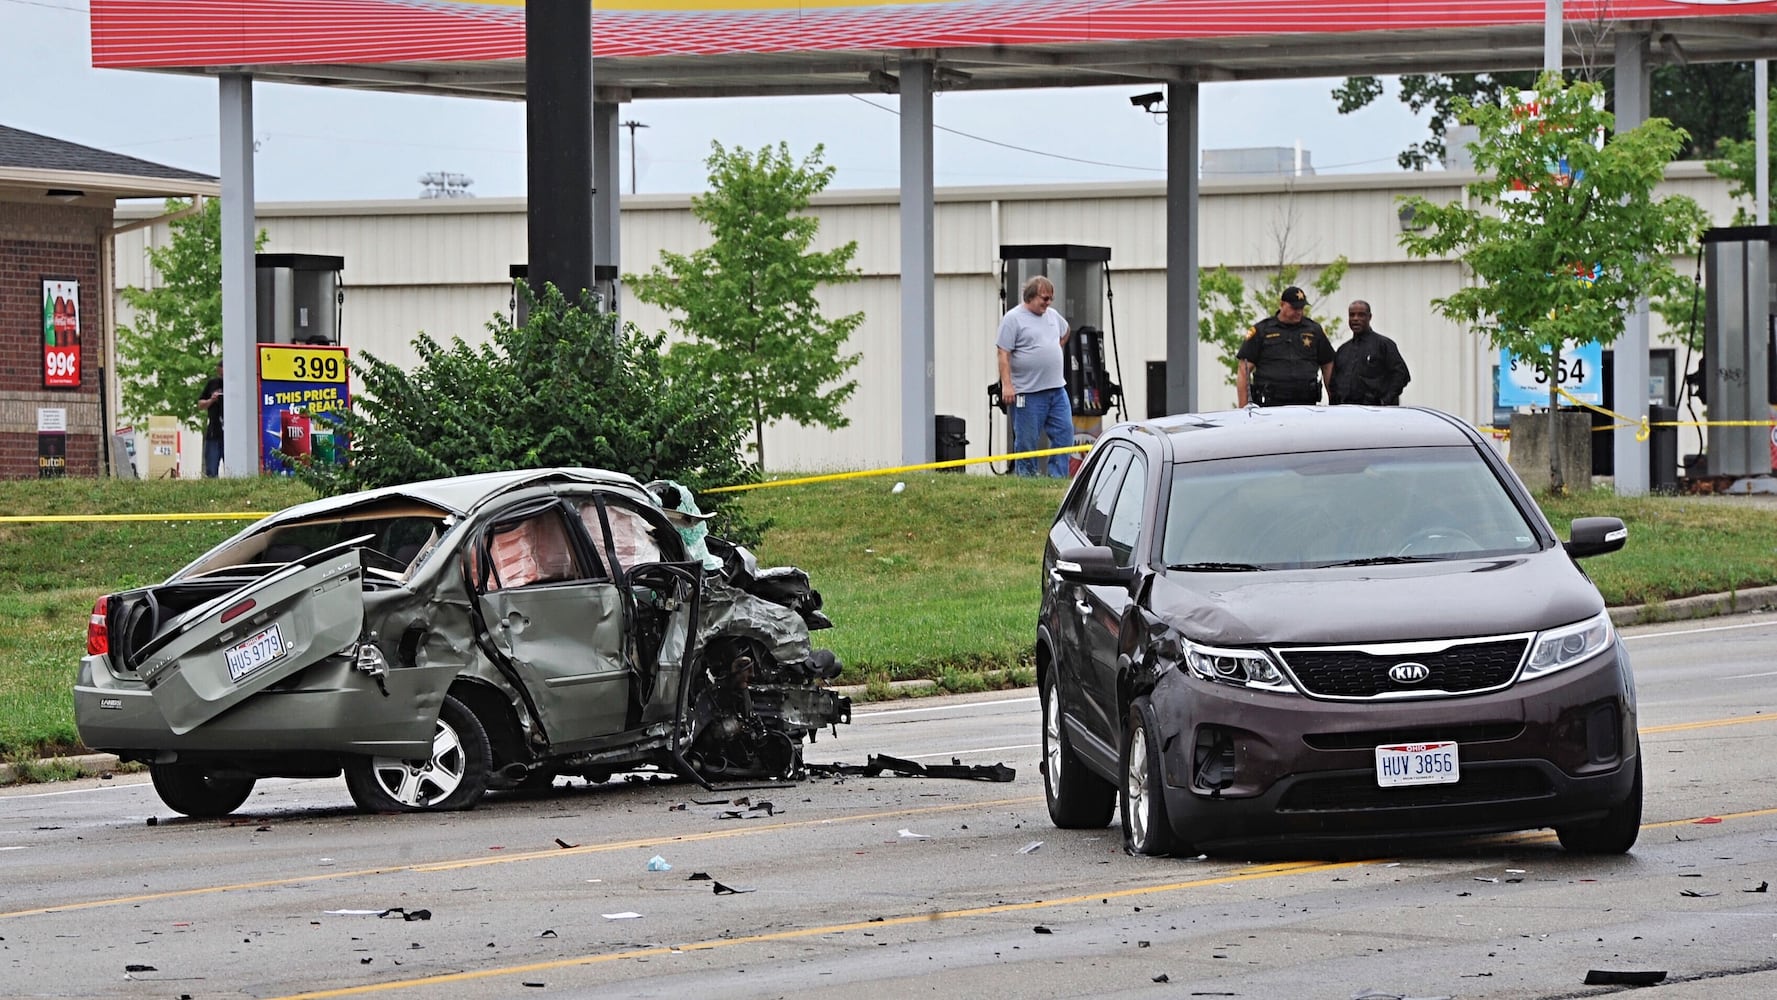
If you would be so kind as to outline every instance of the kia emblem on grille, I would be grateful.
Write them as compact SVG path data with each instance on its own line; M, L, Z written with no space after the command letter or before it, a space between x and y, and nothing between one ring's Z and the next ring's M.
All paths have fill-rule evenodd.
M1403 662L1395 665L1389 669L1388 676L1395 682L1405 684L1415 684L1425 680L1429 677L1431 672L1429 667L1421 663L1415 662Z

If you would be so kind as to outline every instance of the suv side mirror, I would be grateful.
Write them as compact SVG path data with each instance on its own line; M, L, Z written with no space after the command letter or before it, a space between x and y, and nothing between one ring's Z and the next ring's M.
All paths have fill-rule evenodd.
M1133 569L1119 565L1111 549L1105 546L1091 546L1066 549L1057 553L1052 571L1058 578L1069 582L1090 585L1127 587L1136 578Z
M1577 559L1616 551L1624 547L1629 531L1620 519L1613 517L1585 517L1576 519L1571 523L1570 540L1563 545L1570 556Z

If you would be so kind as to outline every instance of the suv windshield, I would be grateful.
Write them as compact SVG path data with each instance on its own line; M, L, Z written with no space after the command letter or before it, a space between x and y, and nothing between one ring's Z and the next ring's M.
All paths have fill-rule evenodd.
M1274 455L1184 463L1174 466L1161 553L1166 566L1214 571L1217 565L1270 569L1379 564L1520 554L1538 550L1537 534L1488 465L1467 447L1427 447Z

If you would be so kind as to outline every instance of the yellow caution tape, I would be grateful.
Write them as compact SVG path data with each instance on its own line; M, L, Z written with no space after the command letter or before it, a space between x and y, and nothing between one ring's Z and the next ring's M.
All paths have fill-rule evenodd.
M701 492L708 493L737 492L758 489L881 476L907 472L959 468L968 465L1085 452L1090 450L1091 444L966 459L961 459L852 472L838 473L712 488ZM0 523L104 522L206 520L255 520L269 515L259 512L230 512L220 513L0 516Z
M221 512L215 513L126 514L90 515L0 516L0 523L51 522L104 522L204 520L254 520L267 516L264 512Z
M969 465L1090 451L1091 445L1076 445L1067 447L1031 451L969 459L962 459L861 471L828 474L791 479L718 487L702 491L706 493L740 492L748 490L854 479L895 474L906 472L958 468Z
M1609 431L1631 427L1636 428L1636 441L1645 443L1650 437L1652 427L1777 427L1777 420L1689 421L1652 421L1647 417L1637 419L1583 401L1557 385L1556 392L1580 407L1612 417L1618 424L1593 428L1594 432Z

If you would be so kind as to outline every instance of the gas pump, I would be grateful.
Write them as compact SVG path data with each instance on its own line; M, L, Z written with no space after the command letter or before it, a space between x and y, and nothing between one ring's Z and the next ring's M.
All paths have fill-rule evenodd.
M1001 277L1000 302L1001 315L1019 301L1022 287L1030 278L1043 274L1055 285L1054 305L1068 322L1071 333L1064 349L1064 375L1074 422L1076 443L1090 443L1103 431L1103 417L1115 407L1121 420L1123 401L1120 361L1117 354L1114 326L1114 302L1111 285L1111 248L1068 244L1000 245ZM1005 411L997 381L989 385L988 440L993 441L993 410ZM1013 431L1010 419L1005 417L1004 454L1013 450ZM1117 377L1106 364L1106 340ZM1011 472L1009 466L993 470L997 475Z
M1707 442L1701 460L1705 477L1738 480L1728 488L1736 492L1756 487L1758 492L1777 492L1777 481L1771 478L1777 463L1777 429L1761 425L1777 416L1777 334L1774 330L1773 307L1777 300L1772 263L1772 226L1710 228L1703 236L1706 305L1703 354L1697 373L1686 376L1708 408Z

